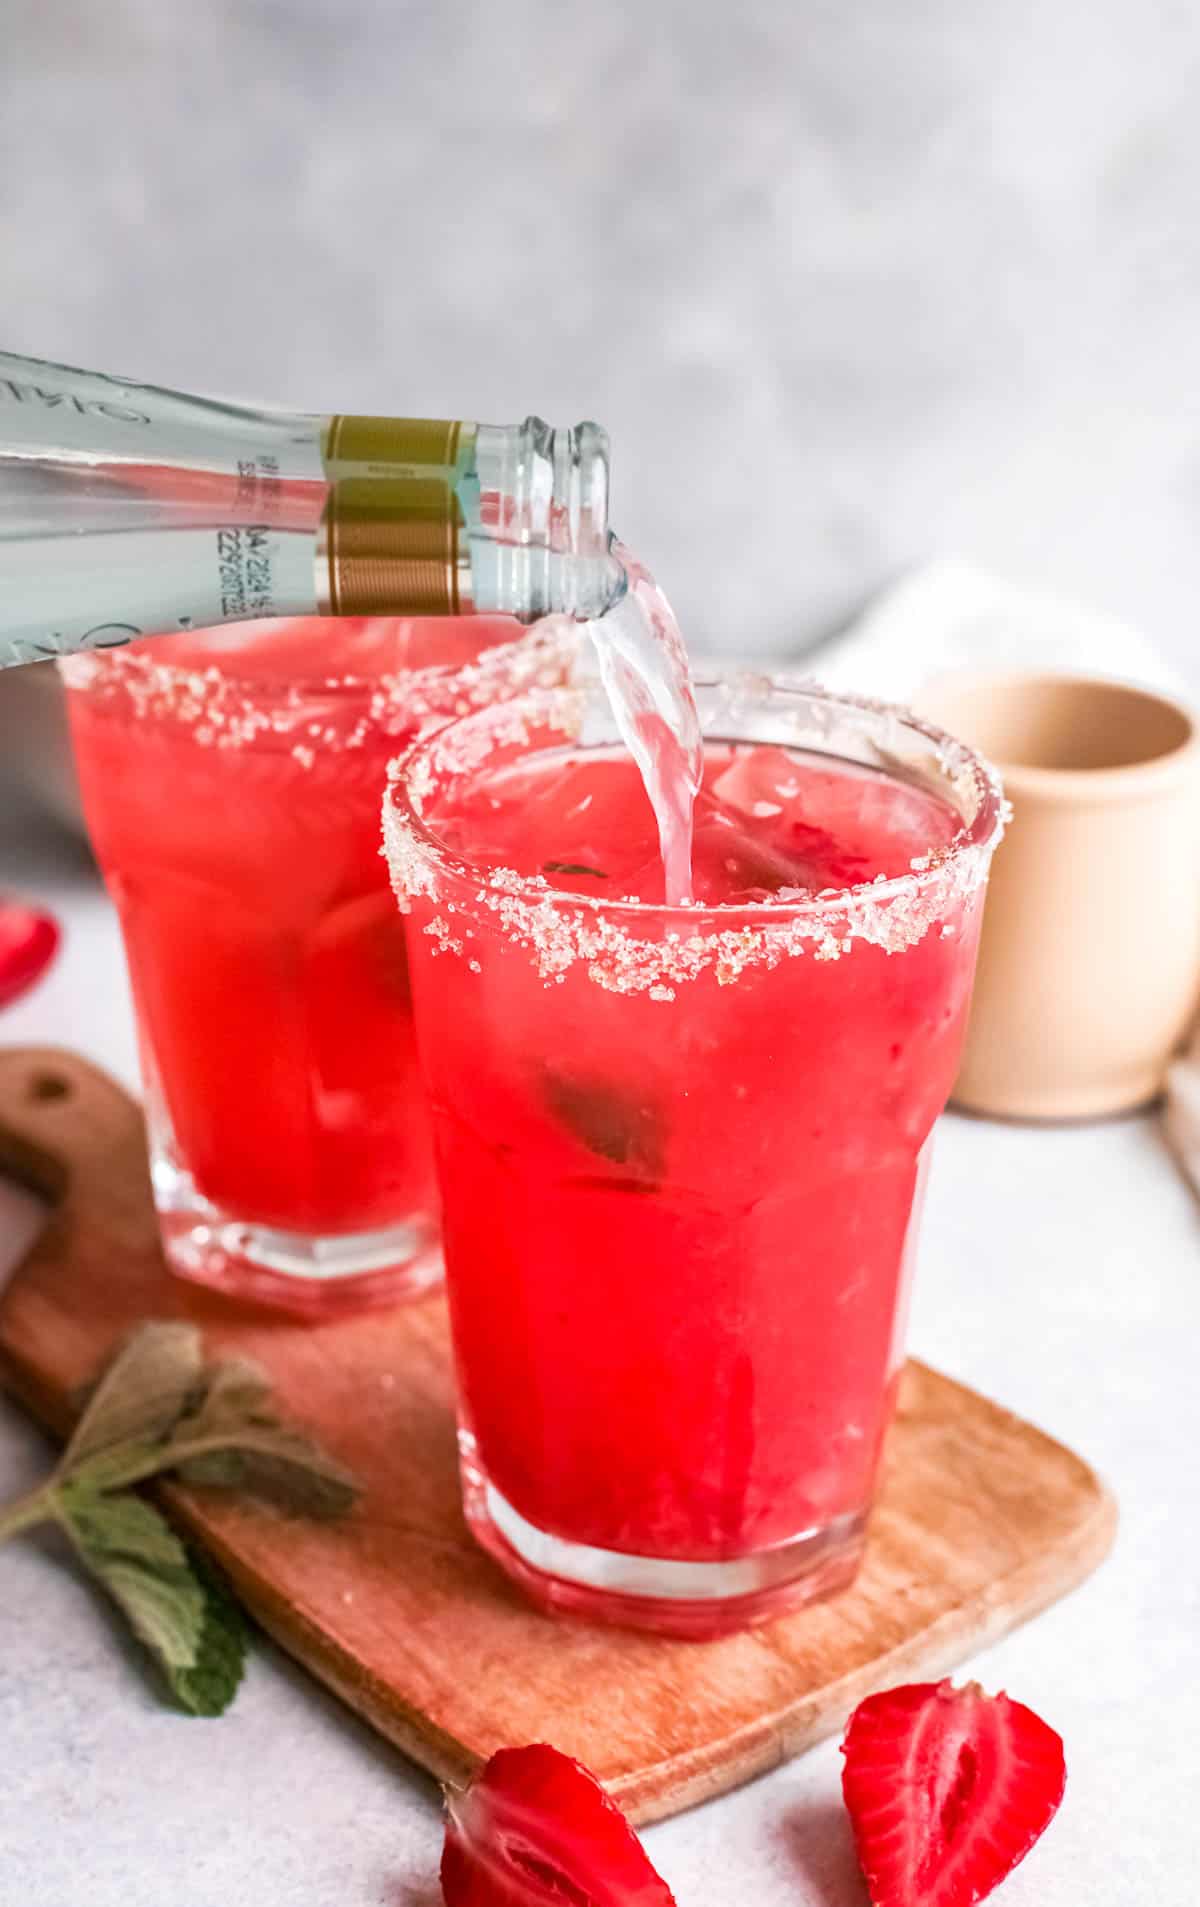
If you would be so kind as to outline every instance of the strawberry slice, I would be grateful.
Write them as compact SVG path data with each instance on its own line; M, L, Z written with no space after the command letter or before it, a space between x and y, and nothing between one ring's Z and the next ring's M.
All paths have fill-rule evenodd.
M464 1792L447 1797L448 1820L441 1869L441 1884L446 1907L674 1907L673 1896L655 1870L624 1815L585 1766L544 1743L497 1751Z
M1034 1845L1056 1813L1066 1784L1063 1746L1059 1736L1031 1710L1001 1694L990 1698L974 1683L958 1689L947 1682L902 1686L866 1699L854 1712L844 1739L843 1793L852 1821L858 1857L875 1907L970 1907L991 1892Z
M0 1007L15 1000L38 979L55 954L61 937L59 927L52 916L40 909L10 900L0 900Z

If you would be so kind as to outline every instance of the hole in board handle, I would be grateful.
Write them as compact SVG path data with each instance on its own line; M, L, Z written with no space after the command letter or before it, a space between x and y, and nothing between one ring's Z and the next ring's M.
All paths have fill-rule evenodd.
M39 1103L60 1100L69 1096L71 1089L70 1083L60 1075L43 1071L32 1076L27 1089L27 1098Z

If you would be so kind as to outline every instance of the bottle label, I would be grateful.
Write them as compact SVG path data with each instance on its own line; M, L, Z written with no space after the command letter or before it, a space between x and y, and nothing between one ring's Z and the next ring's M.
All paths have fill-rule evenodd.
M196 628L252 617L316 612L312 536L283 535L269 525L253 525L204 531L138 530L82 537L71 551L73 560L55 567L52 614L38 613L45 596L46 554L40 539L7 544L4 564L6 597L13 620L0 631L0 667L64 656L77 651L117 646L142 635Z

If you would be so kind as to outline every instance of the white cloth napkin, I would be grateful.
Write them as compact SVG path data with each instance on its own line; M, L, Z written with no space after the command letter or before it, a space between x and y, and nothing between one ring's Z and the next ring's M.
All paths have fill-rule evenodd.
M993 576L965 562L949 559L924 565L884 591L852 625L804 657L825 686L910 703L919 700L921 685L948 668L984 664L1109 675L1176 694L1186 693L1174 671L1142 632L1105 615ZM1167 1137L1196 1190L1200 1193L1200 1026L1186 1052L1171 1066L1163 1121Z
M1051 672L1100 674L1130 680L1177 695L1183 691L1178 677L1146 636L1133 627L1060 598L994 576L963 561L948 559L927 563L884 590L852 624L804 658L825 686L911 703L924 682L944 670L962 666L1033 667Z

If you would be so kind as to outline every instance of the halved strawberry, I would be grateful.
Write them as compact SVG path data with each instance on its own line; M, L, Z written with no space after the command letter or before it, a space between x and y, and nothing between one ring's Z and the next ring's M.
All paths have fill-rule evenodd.
M53 917L41 909L11 900L0 900L0 1006L6 1005L20 996L39 977L54 955L60 940L60 930Z
M1001 1694L990 1698L974 1683L957 1690L947 1681L901 1687L867 1698L852 1715L844 1740L843 1792L852 1821L857 1851L874 1907L969 1907L989 1894L1033 1846L1055 1814L1064 1792L1065 1766L1061 1738L1031 1710Z
M497 1751L463 1793L447 1797L448 1817L440 1880L446 1907L675 1907L672 1895L651 1864L624 1815L586 1768L547 1744Z

